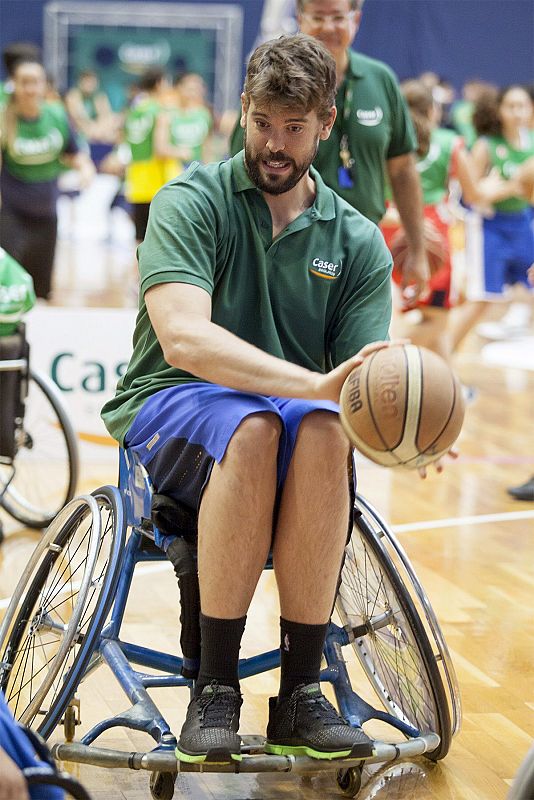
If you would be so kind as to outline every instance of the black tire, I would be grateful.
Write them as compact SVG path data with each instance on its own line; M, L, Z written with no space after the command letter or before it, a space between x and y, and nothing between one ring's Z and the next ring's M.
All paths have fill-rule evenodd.
M534 797L534 745L528 752L522 762L514 780L508 796L508 800L532 800Z
M443 682L429 638L408 589L383 542L381 534L371 524L357 498L355 507L354 530L345 552L345 558L336 605L344 626L348 633L361 665L387 711L423 733L434 732L440 736L440 745L426 756L434 761L445 757L450 747L452 734L449 706Z
M151 772L149 787L153 800L172 800L175 789L176 773L160 772Z
M362 782L362 771L363 767L350 767L352 768L338 770L336 777L337 784L345 796L350 797L356 797L361 788Z
M49 525L64 505L74 497L78 480L79 460L77 438L58 391L52 381L42 374L30 370L29 391L26 399L23 426L17 433L17 449L12 466L0 465L0 487L7 486L4 492L0 493L0 503L8 513L24 525L34 528L43 528Z
M33 725L39 714L38 732L44 739L50 735L61 718L84 673L112 603L118 579L125 537L125 522L120 492L114 487L104 487L93 492L99 513L101 529L98 543L92 545L93 529L93 516L89 505L73 500L74 510L72 514L67 507L64 512L66 518L57 531L52 525L45 537L51 539L29 584L14 622L11 626L5 642L1 642L3 668L0 672L0 686L16 718L28 725ZM61 625L56 624L55 615L66 625L64 618L68 612L68 601L72 607L71 616L79 612L79 622L60 645L67 648L63 657L57 660L58 650L47 651L48 647L55 646L56 640L44 641L43 636L57 636ZM96 549L95 563L86 592L75 585L83 574L83 565L92 546ZM35 710L30 705L45 682L50 679L52 683ZM65 585L71 594L60 602ZM28 704L22 691L30 684ZM34 655L37 650L38 656L34 674ZM34 690L33 681L41 675ZM70 560L65 567L65 553ZM70 555L71 543L74 553ZM41 667L39 659L45 662Z

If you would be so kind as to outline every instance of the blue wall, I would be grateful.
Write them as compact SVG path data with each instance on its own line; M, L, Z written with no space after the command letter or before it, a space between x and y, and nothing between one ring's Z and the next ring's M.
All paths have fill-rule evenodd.
M514 82L534 83L534 0L367 0L357 41L358 50L388 62L402 79L432 69L447 78L458 88L468 77L478 77L503 85ZM42 19L45 0L0 0L0 48L10 41L20 40L42 43ZM213 2L237 2L245 9L244 53L248 53L253 46L264 0L213 0Z
M356 42L358 50L386 61L402 79L414 76L431 69L446 78L459 88L467 78L477 77L503 86L512 83L534 83L534 0L366 0L361 26Z

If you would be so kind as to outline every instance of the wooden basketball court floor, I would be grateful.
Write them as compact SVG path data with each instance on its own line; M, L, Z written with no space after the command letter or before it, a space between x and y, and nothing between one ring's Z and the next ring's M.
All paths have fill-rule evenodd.
M463 725L446 759L436 765L421 759L365 771L360 800L503 800L534 735L534 504L513 501L504 490L534 474L534 364L534 338L504 344L497 353L482 348L483 342L473 334L454 364L463 382L473 385L479 394L469 407L459 445L461 456L439 476L432 471L424 482L413 472L381 469L362 459L359 463L360 490L389 521L409 555L436 611L457 669L464 709ZM184 775L177 779L175 798L191 800L319 800L341 796L330 771L305 780L290 775ZM173 573L166 564L142 565L135 580L125 619L125 635L142 644L178 652L178 598ZM150 797L147 773L64 765L80 778L96 800L139 800ZM242 651L244 656L277 646L278 610L274 583L270 574L263 576L249 615ZM77 736L101 719L125 709L129 703L105 666L99 669L80 689L82 725ZM7 536L0 550L0 615L39 535L2 516ZM264 733L268 696L277 690L276 672L245 680L241 732ZM152 695L176 733L180 728L187 701L183 690L154 690ZM150 750L153 741L143 734L115 729L103 735L101 745L128 750ZM116 468L107 462L83 464L80 489L85 491L115 480ZM370 700L373 692L364 678L356 686ZM89 303L97 296L112 304L109 292L96 290ZM62 740L59 728L51 740ZM370 733L385 734L370 726ZM68 286L63 296L68 302Z

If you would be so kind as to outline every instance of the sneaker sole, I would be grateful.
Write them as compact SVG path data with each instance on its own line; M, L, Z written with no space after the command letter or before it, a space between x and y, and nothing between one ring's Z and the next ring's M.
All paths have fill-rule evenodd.
M330 752L323 752L304 745L299 746L279 745L266 743L264 751L267 754L287 756L288 755L299 756L308 756L315 759L322 760L331 760L349 758L365 759L377 754L371 744L355 745L352 749Z
M178 760L188 763L201 763L226 764L231 763L234 761L240 762L243 758L241 754L231 753L228 751L213 749L204 754L193 754L182 751L177 747L175 749L175 754Z

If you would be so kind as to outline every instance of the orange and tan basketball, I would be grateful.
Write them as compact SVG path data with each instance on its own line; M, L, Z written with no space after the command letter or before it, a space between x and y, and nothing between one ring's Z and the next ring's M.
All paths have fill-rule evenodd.
M384 466L403 466L411 469L424 466L436 460L448 451L459 435L463 423L465 408L459 380L442 358L427 349L408 344L390 347L373 353L358 367L353 370L344 383L340 398L340 416L343 427L351 443L364 455L374 462Z

